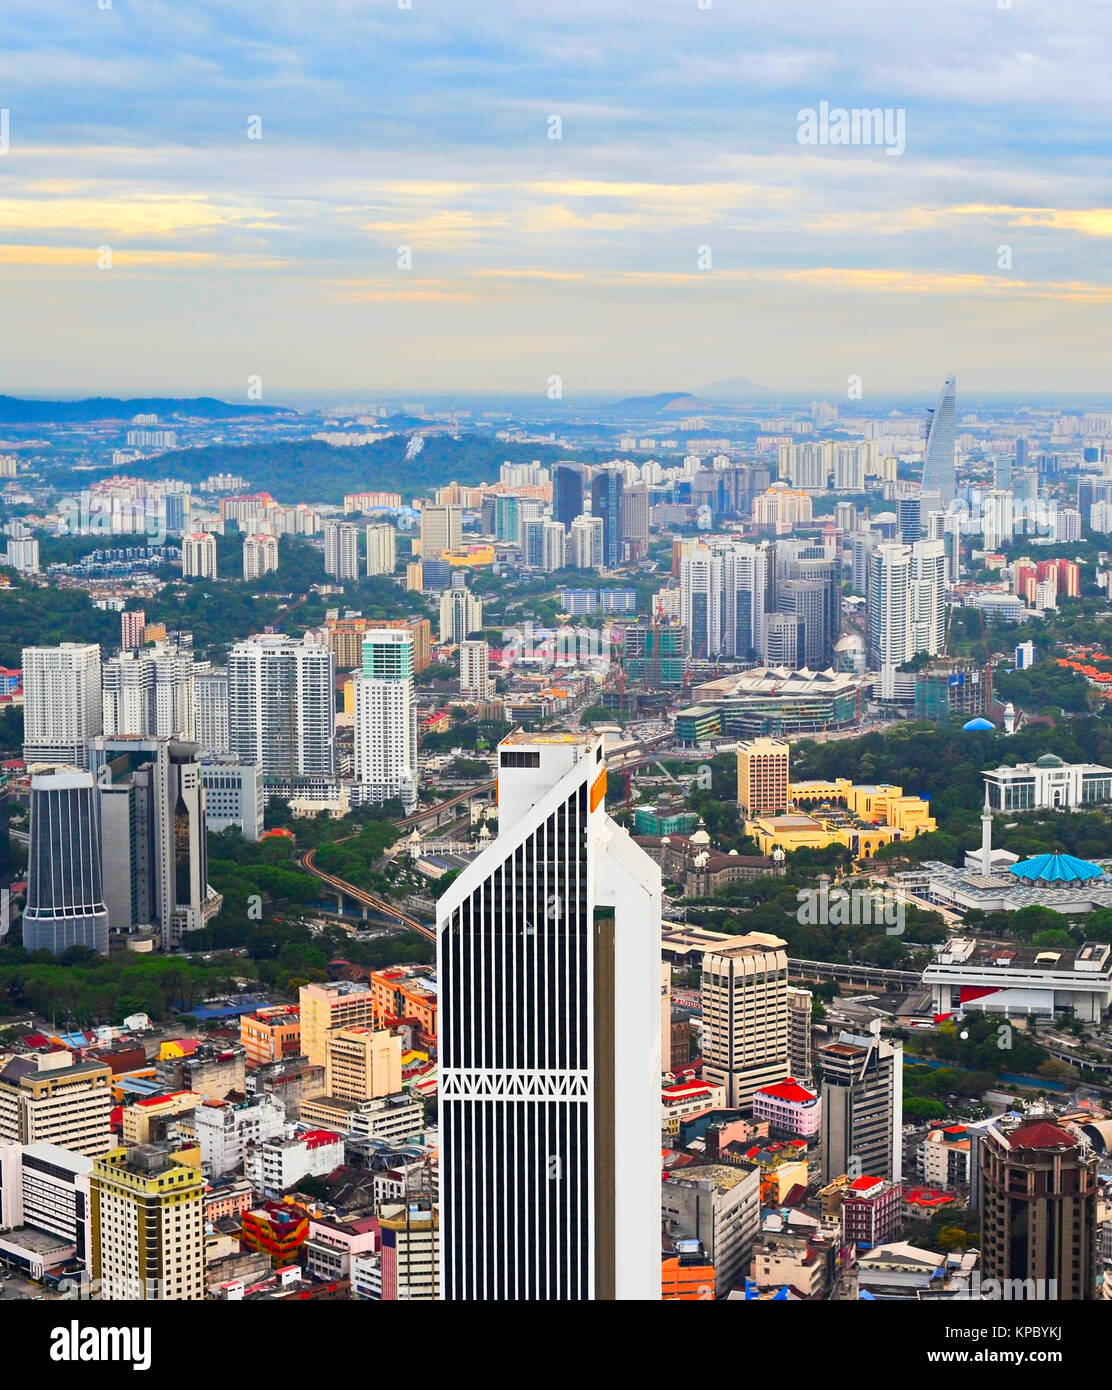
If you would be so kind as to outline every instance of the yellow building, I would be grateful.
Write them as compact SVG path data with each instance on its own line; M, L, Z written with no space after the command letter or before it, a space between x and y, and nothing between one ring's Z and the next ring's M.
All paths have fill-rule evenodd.
M340 1028L366 1027L373 1024L373 994L366 985L345 981L316 982L301 986L299 993L302 1051L312 1065L326 1066L326 1040L329 1033Z
M402 1038L386 1030L366 1027L339 1028L328 1034L325 1044L325 1094L331 1097L359 1101L400 1093L402 1089Z
M192 1114L202 1102L202 1097L190 1091L182 1091L140 1099L123 1108L122 1119L122 1137L125 1145L131 1146L148 1144L157 1137L166 1121L171 1118Z
M937 829L926 799L904 794L901 787L891 784L855 784L845 778L791 782L787 790L791 811L783 816L757 815L746 822L746 829L767 856L779 849L788 854L800 849L821 849L833 844L844 845L858 862L873 858L881 846ZM741 795L739 745L739 801Z
M202 1300L204 1296L204 1180L194 1151L173 1152L165 1145L146 1145L131 1149L116 1148L95 1161L90 1175L92 1266L93 1278L101 1281L101 1298L109 1300L152 1301Z

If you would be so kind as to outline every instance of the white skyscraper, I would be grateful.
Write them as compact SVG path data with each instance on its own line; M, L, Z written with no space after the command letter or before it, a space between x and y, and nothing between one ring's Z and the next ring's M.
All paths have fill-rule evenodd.
M95 644L64 643L56 647L29 647L23 649L22 658L24 697L24 759L28 764L43 762L63 763L88 767L88 740L102 730L102 668L100 648Z
M328 522L324 527L325 569L327 574L342 582L359 579L359 529L354 523Z
M318 775L331 776L334 772L334 657L328 648L278 634L265 634L234 645L227 659L229 751L246 761L260 763L265 776L287 778Z
M386 523L374 523L366 526L367 575L372 576L393 574L396 563L396 533L394 527Z
M489 699L493 693L494 687L489 674L489 646L484 640L463 641L460 645L460 692L462 697L480 700Z
M124 651L104 663L102 677L103 701L103 732L109 735L164 736L193 740L196 728L193 653L189 648L158 645L152 648Z
M441 1298L456 1300L659 1300L659 1091L661 1050L659 869L606 814L602 739L584 734L518 732L499 747L500 835L441 896L438 906L438 979L440 991Z
M362 646L362 672L354 677L355 709L355 777L371 801L402 800L407 812L415 810L417 798L417 745L414 688L414 641L411 631L384 628L368 630Z

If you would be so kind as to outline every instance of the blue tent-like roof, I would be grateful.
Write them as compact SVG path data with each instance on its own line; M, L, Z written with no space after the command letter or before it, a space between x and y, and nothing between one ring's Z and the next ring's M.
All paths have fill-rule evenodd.
M993 723L981 717L977 717L969 721L963 725L963 731L989 731L994 730L995 726Z
M1049 853L1036 856L1010 866L1008 871L1017 877L1032 883L1070 883L1091 880L1103 876L1103 870L1096 864L1065 853Z

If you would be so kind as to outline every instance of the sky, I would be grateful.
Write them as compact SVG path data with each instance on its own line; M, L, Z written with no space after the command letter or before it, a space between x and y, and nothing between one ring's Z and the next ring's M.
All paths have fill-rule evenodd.
M1107 391L1112 299L1112 190L1108 106L1112 85L1111 0L486 0L5 0L0 43L0 393L37 395L199 393L246 399L249 378L261 377L263 402L280 403L283 391L441 391L562 393L692 390L730 376L837 400L860 377L862 394L912 390L930 399L951 371L966 390ZM886 111L896 145L800 143L821 106Z

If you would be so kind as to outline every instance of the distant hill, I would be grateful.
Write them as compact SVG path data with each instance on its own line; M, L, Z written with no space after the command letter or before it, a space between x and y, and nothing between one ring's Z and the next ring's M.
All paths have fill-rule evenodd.
M142 398L126 399L98 397L71 401L32 400L0 395L0 424L68 423L79 424L107 420L128 420L136 414L157 414L161 420L176 417L222 420L262 415L295 417L297 413L281 407L227 403L214 398Z
M599 407L599 413L610 413L628 415L660 415L696 413L710 403L686 392L657 393L650 396L629 398L607 405Z
M702 393L708 400L733 402L763 399L775 394L765 387L747 378L738 376L722 379L714 382L703 388Z
M247 479L253 491L266 491L284 504L301 501L338 504L348 492L375 490L399 491L407 504L411 496L431 495L434 489L454 481L466 486L496 481L502 462L549 464L568 455L568 450L550 444L501 442L473 433L454 438L446 434L428 434L419 453L408 458L409 436L400 433L375 443L351 447L334 447L322 441L310 439L243 445L214 445L164 453L153 459L128 464L129 475L175 478L196 484L213 473L228 472ZM589 463L604 460L588 451L576 451L574 458Z

